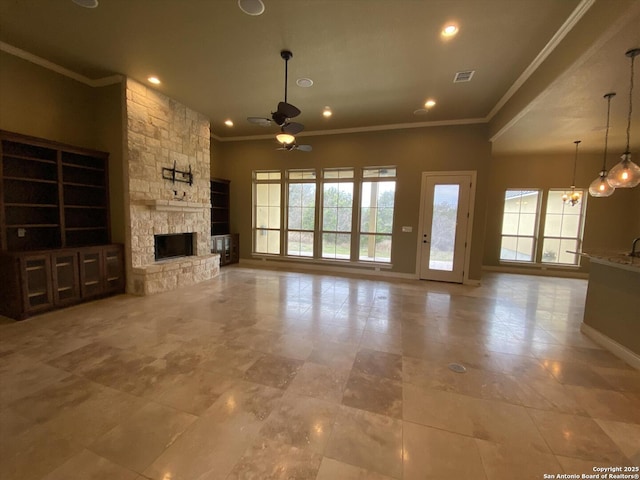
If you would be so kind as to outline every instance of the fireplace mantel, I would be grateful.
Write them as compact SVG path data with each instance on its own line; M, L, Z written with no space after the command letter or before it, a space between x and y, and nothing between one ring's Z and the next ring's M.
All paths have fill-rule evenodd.
M153 210L160 211L187 212L198 213L210 208L210 204L204 204L192 202L172 200L141 200L135 203L146 206Z

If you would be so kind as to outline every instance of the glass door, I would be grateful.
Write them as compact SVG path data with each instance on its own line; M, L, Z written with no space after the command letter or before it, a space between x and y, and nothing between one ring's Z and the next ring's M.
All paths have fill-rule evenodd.
M424 279L462 283L464 276L466 241L469 216L471 180L471 175L426 175L423 179L423 211L421 239L420 279Z

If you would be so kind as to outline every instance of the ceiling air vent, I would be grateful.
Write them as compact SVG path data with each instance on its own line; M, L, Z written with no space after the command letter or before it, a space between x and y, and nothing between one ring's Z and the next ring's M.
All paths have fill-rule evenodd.
M465 71L457 72L455 75L453 83L469 82L472 78L475 72L476 71L470 70L469 71Z

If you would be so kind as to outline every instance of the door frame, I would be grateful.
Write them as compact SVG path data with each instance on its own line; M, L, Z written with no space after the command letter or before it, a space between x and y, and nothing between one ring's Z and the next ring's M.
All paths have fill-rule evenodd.
M469 280L469 275L470 257L475 205L475 198L477 178L477 171L472 170L466 171L434 171L422 172L421 179L419 218L417 237L417 249L415 273L416 278L420 279L420 269L422 257L422 234L424 227L424 213L426 194L426 188L427 178L431 177L446 176L470 176L471 182L469 197L469 213L466 237L465 240L466 244L463 273L463 285L479 285L479 280Z

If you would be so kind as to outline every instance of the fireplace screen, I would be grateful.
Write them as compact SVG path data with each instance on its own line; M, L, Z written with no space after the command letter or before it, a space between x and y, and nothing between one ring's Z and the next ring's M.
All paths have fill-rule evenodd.
M187 256L193 255L193 233L183 233L181 234L177 234L155 235L155 261L171 258Z

